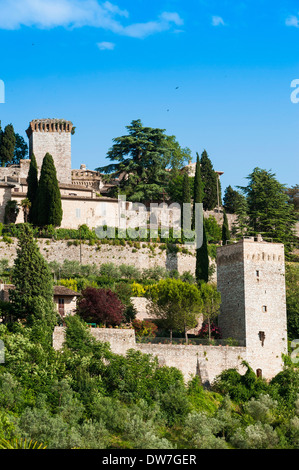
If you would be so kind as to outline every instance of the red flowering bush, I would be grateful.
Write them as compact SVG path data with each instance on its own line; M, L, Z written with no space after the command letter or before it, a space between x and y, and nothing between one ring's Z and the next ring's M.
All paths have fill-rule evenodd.
M210 327L211 331L211 338L216 339L221 339L222 337L221 331L219 327L213 323L212 323ZM209 338L209 326L207 322L205 322L202 326L198 333L198 337L203 338Z

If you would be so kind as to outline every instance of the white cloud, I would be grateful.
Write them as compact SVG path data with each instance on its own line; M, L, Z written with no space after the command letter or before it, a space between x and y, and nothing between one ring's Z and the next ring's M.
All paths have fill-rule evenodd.
M220 25L224 26L225 24L223 18L219 16L213 16L212 19L212 25L215 26L220 26Z
M299 21L298 17L294 16L289 16L286 20L285 24L288 26L290 26L299 27Z
M106 41L98 43L97 44L98 48L101 50L113 50L115 48L115 44L111 42L104 42Z
M107 1L101 3L97 0L0 0L0 29L14 30L20 28L21 26L34 27L41 29L49 29L57 27L74 28L89 26L104 29L120 35L130 36L136 38L143 38L152 34L164 31L170 30L173 25L177 26L183 24L183 21L177 13L173 12L165 12L155 21L150 21L142 23L132 23L128 25L123 25L119 19L128 19L129 15L128 11L120 9L118 6Z

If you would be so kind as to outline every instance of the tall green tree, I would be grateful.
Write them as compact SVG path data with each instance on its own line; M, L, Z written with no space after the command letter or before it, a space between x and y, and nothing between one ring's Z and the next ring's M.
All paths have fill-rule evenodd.
M56 322L56 315L54 310L53 295L53 281L51 272L46 262L40 252L37 244L34 239L32 227L27 224L23 224L21 228L18 243L17 256L14 263L12 274L12 281L15 287L9 293L14 315L18 318L27 320L28 326L36 326L40 332L44 329L47 333L49 342Z
M196 326L202 306L202 301L199 289L194 285L175 279L162 280L158 283L150 287L147 294L150 300L148 310L150 314L161 320L164 327L170 330L171 339L173 330L186 334L185 335L186 343L188 343L188 330Z
M56 227L60 226L61 224L63 212L62 210L61 195L58 183L56 171L53 158L48 152L43 160L37 194L37 221L39 226L43 226L52 225Z
M194 185L193 192L193 206L192 227L193 231L195 227L195 211L196 203L202 203L203 201L203 185L201 175L201 167L199 154L197 152L197 157L195 169Z
M208 247L206 231L205 223L203 220L203 227L202 225L203 235L203 239L201 247L196 249L196 263L195 276L198 284L202 284L200 283L205 282L207 283L209 279L209 262Z
M29 169L27 180L27 197L31 204L29 211L28 221L34 225L38 225L37 216L37 203L38 181L38 169L36 159L34 154L32 154Z
M217 291L217 287L215 285L204 283L202 283L200 287L200 292L203 304L203 310L204 319L208 324L208 328L209 340L211 340L211 322L217 318L220 312L221 296L220 292Z
M135 202L148 201L158 201L162 199L162 194L166 191L168 182L170 175L166 168L178 168L179 162L189 157L188 151L180 148L174 137L165 135L165 130L156 128L144 127L141 120L134 120L127 128L129 134L113 139L114 144L106 156L112 163L103 167L96 169L108 175L108 179L119 178L119 186L117 189L130 200Z
M23 137L16 133L15 135L16 141L15 146L13 159L12 163L15 164L19 164L20 160L25 159L27 158L28 152L28 146Z
M16 138L13 126L12 124L8 124L5 128L1 135L0 152L0 161L3 168L7 163L13 161L16 141Z
M218 196L217 198L218 193L217 186L218 182L217 180L218 178L211 161L205 149L201 156L200 164L201 166L201 175L203 183L203 206L204 210L212 210L217 206L218 200Z
M225 190L223 200L223 206L226 212L230 214L232 214L236 213L240 199L243 195L239 193L240 192L235 190L229 185Z
M222 233L222 241L223 245L226 245L226 242L230 240L230 233L228 221L227 215L225 210L223 210L223 216Z
M188 171L184 172L183 181L183 192L182 196L181 217L181 225L182 229L188 229L189 227L190 220L191 214L191 195L189 178ZM191 224L190 227L191 229Z
M284 243L287 252L291 251L295 242L294 229L297 219L295 213L294 206L289 203L289 198L285 190L285 186L278 182L274 173L256 167L251 174L246 178L249 180L247 187L240 187L245 194L248 208L249 226L251 234L255 235L261 233L264 238L270 238L277 242Z

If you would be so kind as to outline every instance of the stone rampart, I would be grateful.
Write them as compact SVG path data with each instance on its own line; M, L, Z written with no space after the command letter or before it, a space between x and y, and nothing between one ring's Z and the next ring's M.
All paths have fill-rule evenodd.
M232 368L236 368L241 374L245 371L241 364L242 360L246 360L246 348L242 347L220 346L187 345L153 344L144 344L136 343L134 330L130 329L90 328L91 333L97 340L110 343L111 351L117 354L124 355L130 349L138 350L144 354L149 354L158 358L159 364L161 366L175 367L181 371L186 382L196 375L200 375L202 382L207 385L211 384L222 371ZM63 345L65 330L63 327L56 327L53 336L53 347L57 350L62 349Z

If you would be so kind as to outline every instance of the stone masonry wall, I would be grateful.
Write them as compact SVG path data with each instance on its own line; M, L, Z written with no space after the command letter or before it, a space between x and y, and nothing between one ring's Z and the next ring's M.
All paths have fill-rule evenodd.
M48 262L55 261L62 264L64 260L79 261L81 260L82 264L95 264L99 266L104 263L110 262L118 266L122 264L133 265L137 268L144 269L157 266L165 268L169 270L175 269L182 273L189 270L193 275L195 272L195 267L196 259L194 254L185 254L181 253L175 254L166 254L166 250L161 250L157 247L153 250L149 249L147 243L141 243L141 248L137 249L133 247L125 246L115 246L106 244L102 244L99 248L95 245L91 246L87 243L82 243L81 247L72 245L68 246L68 241L55 241L47 239L38 239L37 242L40 248L41 253ZM0 259L7 258L12 267L16 255L17 243L17 239L12 239L13 243L9 244L0 240Z
M231 368L236 368L241 374L245 371L241 364L242 360L246 360L246 348L242 347L216 346L173 345L151 344L138 344L135 340L135 333L133 329L114 329L90 328L91 333L97 340L110 343L112 352L123 355L130 349L138 350L144 354L149 354L158 358L159 364L161 366L175 367L181 371L186 382L199 373L204 384L211 384L217 376L224 370ZM62 349L64 340L65 331L63 327L56 327L53 336L53 347L57 350Z

